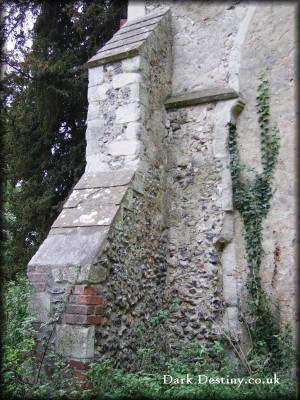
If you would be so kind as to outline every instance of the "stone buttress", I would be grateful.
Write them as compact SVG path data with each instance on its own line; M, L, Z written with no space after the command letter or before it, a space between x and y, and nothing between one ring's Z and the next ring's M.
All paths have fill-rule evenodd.
M227 124L244 107L237 92L226 86L212 87L172 94L172 22L170 10L165 8L137 19L129 20L97 54L88 61L89 73L86 162L86 169L51 228L48 236L28 265L28 277L36 289L31 301L32 312L40 323L48 321L52 315L56 320L56 327L51 341L56 350L71 361L78 374L91 361L103 355L111 357L117 365L129 366L138 348L147 346L141 337L139 326L161 310L169 309L173 303L179 306L170 312L166 330L156 329L155 340L172 347L195 339L207 341L215 340L222 326L237 334L239 330L234 247L232 194L227 145Z
M167 266L165 261L164 218L165 196L162 184L163 180L165 157L163 149L165 132L165 113L162 102L170 95L171 79L171 49L170 14L167 9L126 23L113 37L88 63L89 73L86 162L85 172L74 188L62 211L51 227L49 234L29 263L27 269L29 278L35 289L31 302L32 313L40 324L49 321L51 316L56 319L56 328L50 341L57 351L70 360L78 375L88 362L103 353L114 355L119 351L118 361L123 362L135 340L131 327L142 314L147 317L163 306L164 286Z

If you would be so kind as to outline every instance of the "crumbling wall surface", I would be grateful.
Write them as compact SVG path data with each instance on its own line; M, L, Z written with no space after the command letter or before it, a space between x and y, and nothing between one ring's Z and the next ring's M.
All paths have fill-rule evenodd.
M277 121L279 130L280 144L279 154L272 184L273 196L269 213L264 223L263 238L264 255L261 270L262 283L272 301L279 301L282 323L288 323L295 328L296 318L295 310L296 306L296 214L296 186L296 104L295 81L296 72L295 57L297 46L295 34L297 9L296 3L290 2L280 4L267 2L257 5L246 36L241 57L240 80L240 89L246 101L246 106L238 121L237 129L239 134L240 155L243 162L261 172L261 161L259 128L255 106L256 101L258 81L257 76L262 69L269 81L271 124ZM239 289L242 293L247 272L245 263L244 242L241 236L242 228L239 218L237 218L236 233L238 246L237 251L238 263L241 274L239 282Z
M209 341L216 338L220 332L220 328L224 327L238 335L239 331L238 316L238 304L236 282L236 265L234 256L232 191L230 173L227 167L229 156L226 144L227 136L227 124L231 117L230 110L237 100L228 100L168 110L168 160L166 177L169 209L168 220L168 272L166 284L166 301L171 304L176 298L178 305L178 312L170 314L170 322L171 340L173 344L179 339L185 343L195 339Z
M170 207L169 211L168 260L169 267L166 288L169 301L176 299L179 305L177 312L171 314L170 325L175 341L179 338L186 341L196 339L213 339L217 334L218 329L214 325L215 320L220 322L220 309L222 309L222 274L219 250L215 247L221 232L224 215L221 202L221 179L222 161L215 158L213 152L213 139L215 108L215 103L209 103L204 105L168 110L168 117L170 121L168 155L167 188Z

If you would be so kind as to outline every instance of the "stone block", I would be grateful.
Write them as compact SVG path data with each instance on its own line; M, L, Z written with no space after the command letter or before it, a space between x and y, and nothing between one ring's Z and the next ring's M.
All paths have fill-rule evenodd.
M98 226L100 227L66 228L62 228L59 234L52 234L47 237L29 263L29 265L36 265L40 264L47 265L50 267L64 267L78 265L83 265L92 262L101 249L109 228Z
M227 212L226 214L225 212L222 229L220 235L220 242L224 243L228 243L229 242L233 239L234 235L234 218L233 213L231 213Z
M232 211L233 209L233 203L232 186L231 173L229 169L225 167L222 171L222 199L221 197L222 210L227 211Z
M111 85L107 83L102 83L104 84L93 86L88 88L88 99L89 103L101 100L105 100L107 91L110 89Z
M236 275L235 274L236 262L235 252L235 248L234 243L228 243L224 248L222 254L221 259L223 270L223 275L232 276Z
M233 89L224 87L225 88L209 88L193 92L174 95L166 100L165 103L166 108L176 108L198 104L207 103L215 101L226 100L238 97L238 93L236 93Z
M106 159L109 157L102 154L104 153L97 154L91 155L87 155L86 158L86 173L92 173L105 172L105 171L109 172L111 171L110 166L108 163L110 161Z
M128 189L126 196L123 201L122 204L123 207L131 211L133 210L133 193L131 189Z
M52 278L54 281L55 282L62 282L63 280L63 270L60 268L53 268L52 271Z
M104 130L104 122L102 118L98 118L87 122L86 138L87 142L96 142L103 136Z
M99 283L104 282L107 278L107 270L99 264L87 264L82 267L77 279L77 283Z
M94 354L94 350L95 326L83 327L67 325L58 325L56 335L56 351L60 353L67 358L83 360L93 358Z
M79 266L77 267L67 267L63 269L63 281L69 282L71 283L75 283L77 275L78 275L79 271Z
M234 276L224 275L223 276L223 296L224 300L228 305L233 306L237 306L238 301L236 280Z
M100 189L84 189L82 190L73 190L71 194L64 205L64 208L69 208L76 207L80 204L79 203L83 202L93 194L97 192Z
M130 100L131 102L135 102L137 101L144 105L143 106L147 107L149 104L149 96L147 91L142 83L133 83L128 86L130 89Z
M139 138L142 133L144 130L144 129L141 123L136 122L132 122L128 124L126 129L125 134L126 139L130 140Z
M119 123L126 123L138 121L141 117L141 108L139 104L140 103L135 102L133 103L132 103L121 106L117 109L116 116L116 122Z
M75 283L79 270L80 266L76 267L72 267L58 268L53 268L51 272L52 272L52 278L54 282L64 282Z
M32 316L35 317L38 322L45 322L49 321L50 315L50 298L49 294L41 292L42 293L35 293L30 296L29 305L29 311Z
M238 311L237 307L227 307L225 310L223 320L224 328L232 335L237 338L239 333L238 313Z
M116 171L88 173L83 174L78 183L76 184L75 189L93 188L110 187L128 184L131 180L134 174L134 170L116 170Z
M117 89L133 83L139 83L141 80L141 75L138 73L123 73L113 76L112 84L114 89Z
M93 102L89 104L87 116L87 121L91 121L96 119L100 119L102 114L101 111L100 104L99 106L98 102Z
M89 87L100 85L103 81L104 79L103 66L97 66L99 67L89 68L88 73Z
M52 227L68 227L91 226L106 226L110 225L119 207L112 204L100 205L90 204L86 202L76 208L64 208L52 225Z
M108 154L110 154L114 156L119 156L124 155L126 155L124 156L137 154L137 153L139 149L139 142L135 140L119 140L121 141L116 141L109 144L108 149Z
M80 204L85 203L94 204L120 204L127 190L126 186L119 186L117 187L105 188L89 189L73 190L69 198L65 204L64 203L64 208L71 208L76 207Z
M64 321L66 324L77 325L96 325L100 324L101 320L101 316L100 315L94 316L96 315L84 315L78 314L80 315L72 314L66 314L64 317Z
M122 62L122 68L124 72L136 72L140 71L141 65L141 58L140 56L137 56L126 59L125 58Z
M96 156L103 153L100 153L100 144L98 140L89 140L87 141L86 152L86 156L88 157L92 156Z
M89 67L106 64L110 62L112 62L111 63L116 61L121 60L130 56L137 55L139 51L139 47L145 42L142 40L137 42L123 46L118 47L111 50L102 50L99 52L89 60L87 64Z

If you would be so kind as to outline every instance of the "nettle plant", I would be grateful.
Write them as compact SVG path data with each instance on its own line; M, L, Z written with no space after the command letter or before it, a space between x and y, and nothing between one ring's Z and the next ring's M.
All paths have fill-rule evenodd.
M241 163L238 146L236 124L229 123L229 137L230 167L232 179L234 204L240 215L243 223L245 244L248 272L247 288L249 293L248 310L253 322L247 326L253 339L253 347L258 353L266 355L265 363L281 368L283 363L282 335L279 328L278 317L272 312L266 295L261 286L260 273L264 251L263 246L263 221L269 212L272 195L272 188L274 169L279 154L279 130L276 123L270 124L269 81L261 71L258 76L259 84L257 89L256 106L260 131L260 136L262 168L262 173L251 169L255 176L251 179L246 177L243 173L247 167Z

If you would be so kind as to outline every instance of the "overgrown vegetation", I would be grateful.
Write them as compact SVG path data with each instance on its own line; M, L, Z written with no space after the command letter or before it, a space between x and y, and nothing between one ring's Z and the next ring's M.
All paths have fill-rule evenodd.
M268 364L273 371L287 367L286 361L291 348L284 343L290 343L288 329L286 335L280 334L279 315L275 315L270 306L270 302L263 290L260 279L260 270L264 253L262 244L263 240L263 229L262 224L269 211L272 192L273 173L279 150L279 131L277 125L270 125L269 82L262 71L259 76L258 94L256 98L256 105L260 130L262 173L254 171L254 179L247 178L243 172L247 168L240 161L237 139L237 130L235 124L229 123L229 140L230 164L233 186L233 192L235 208L239 211L244 227L245 250L247 258L248 274L247 286L249 295L248 304L249 308L245 315L244 321L247 325L253 343L253 352L262 364Z
M71 368L59 354L54 354L50 344L43 360L44 366L41 370L41 360L34 356L45 345L51 324L44 324L44 337L38 338L32 326L32 318L28 315L27 305L30 289L26 278L19 276L16 282L11 282L6 285L4 293L4 305L6 314L3 339L2 382L1 392L8 398L105 398L109 399L132 398L166 399L171 398L220 399L295 399L296 383L284 376L284 369L276 370L269 364L263 365L254 351L246 357L250 367L250 371L239 367L235 360L232 360L226 348L227 338L223 336L211 343L200 343L196 341L180 346L174 352L162 351L158 353L149 340L149 347L140 348L135 355L134 368L130 372L115 368L109 359L103 358L91 364L89 371L82 371L87 380L82 381L75 377ZM147 325L147 331L142 330L140 334L154 337L158 327L163 328L167 326L169 314L173 312L171 309L158 312L159 321L151 319ZM291 362L287 355L286 362Z

